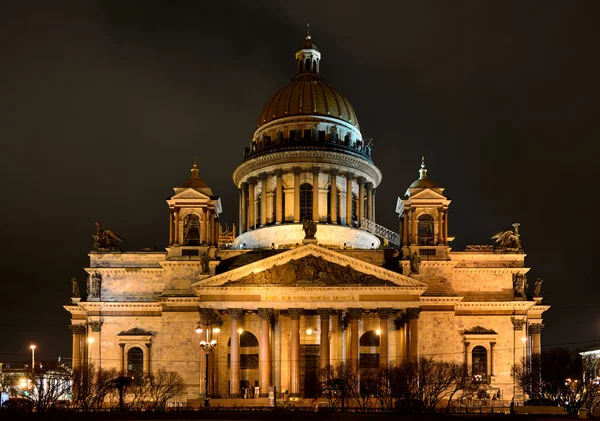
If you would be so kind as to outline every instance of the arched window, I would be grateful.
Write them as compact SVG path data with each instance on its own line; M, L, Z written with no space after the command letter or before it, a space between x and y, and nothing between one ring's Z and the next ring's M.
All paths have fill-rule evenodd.
M134 347L129 350L127 354L127 375L131 378L136 382L142 381L143 376L143 357L144 359L143 351L138 347Z
M258 350L259 342L255 335L247 331L243 331L239 338L240 342L240 369L257 369L259 364L258 357ZM229 350L227 365L230 369L230 359L231 355ZM230 337L227 344L229 349L231 346L231 337Z
M300 219L301 221L307 218L312 220L313 206L313 186L308 183L303 183L300 187Z
M475 346L472 351L472 373L476 381L487 383L487 351L485 347L481 346Z
M380 356L378 347L380 346L380 336L373 330L365 332L359 339L360 351L360 368L379 368L379 360Z
M432 215L428 214L423 214L418 217L418 245L434 245L434 219Z
M311 64L310 58L306 58L305 63L305 72L309 72L310 70L310 62Z
M194 214L188 214L184 219L184 245L193 246L200 245L200 236L199 217Z

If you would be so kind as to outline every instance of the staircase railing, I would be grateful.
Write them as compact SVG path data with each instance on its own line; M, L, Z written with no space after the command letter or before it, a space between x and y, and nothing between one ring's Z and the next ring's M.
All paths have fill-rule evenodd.
M388 242L400 247L400 239L399 234L379 225L372 221L362 217L360 228L365 230L377 236L386 239Z

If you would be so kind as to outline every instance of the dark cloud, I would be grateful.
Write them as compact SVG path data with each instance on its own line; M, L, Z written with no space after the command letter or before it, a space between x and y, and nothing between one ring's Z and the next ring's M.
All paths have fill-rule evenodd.
M29 341L36 341L41 358L71 355L67 313L59 307L68 300L72 275L82 279L96 219L127 239L126 247L166 246L167 210L164 200L187 175L193 156L198 156L202 177L223 200L225 222L237 222L237 192L230 178L256 126L256 119L269 96L294 75L294 53L309 20L314 39L323 53L322 74L350 99L356 110L364 137L374 139L374 160L385 176L377 192L378 222L396 230L395 200L416 177L421 155L425 155L431 178L446 187L451 199L451 234L456 235L455 248L489 242L489 236L520 221L532 277L544 277L544 295L553 308L547 316L544 343L587 343L599 338L597 295L592 263L598 252L594 194L596 142L600 131L596 122L599 72L597 2L488 2L305 2L293 5L286 2L21 2L0 5L1 98L0 103L1 174L5 211L0 222L2 241L2 304L0 308L0 360L26 358Z

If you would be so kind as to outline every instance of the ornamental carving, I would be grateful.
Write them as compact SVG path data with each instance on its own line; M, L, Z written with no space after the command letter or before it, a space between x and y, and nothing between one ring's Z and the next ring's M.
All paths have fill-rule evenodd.
M69 326L73 335L81 335L85 334L86 330L86 329L85 325L81 324L74 324L70 325Z
M479 325L476 326L468 330L464 330L464 334L498 334L494 330L485 328Z
M522 319L518 319L513 317L511 320L513 324L513 327L515 331L521 331L525 325L526 323L526 321Z
M256 273L252 273L235 281L229 281L221 286L260 285L272 285L289 286L307 284L314 286L345 286L349 285L374 286L396 286L392 282L378 278L375 276L363 273L353 269L351 267L334 264L320 257L310 255L296 260L291 260L281 265L272 267L263 271Z
M117 335L120 336L151 336L152 334L151 332L141 328L136 327L126 331L122 331Z
M537 324L531 324L529 327L529 333L532 334L540 334L542 331L545 325L543 324L535 323Z

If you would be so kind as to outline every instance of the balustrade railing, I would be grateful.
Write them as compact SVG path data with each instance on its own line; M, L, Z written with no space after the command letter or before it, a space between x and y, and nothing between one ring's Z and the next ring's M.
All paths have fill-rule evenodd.
M365 230L377 236L386 239L388 242L400 247L400 239L399 234L379 225L372 221L362 217L360 228Z

